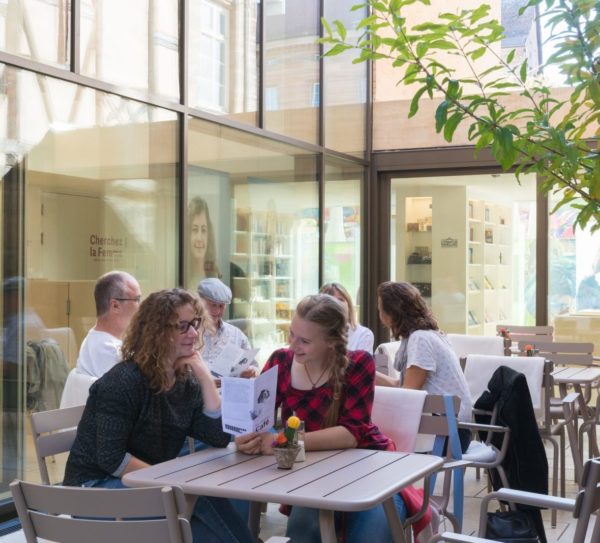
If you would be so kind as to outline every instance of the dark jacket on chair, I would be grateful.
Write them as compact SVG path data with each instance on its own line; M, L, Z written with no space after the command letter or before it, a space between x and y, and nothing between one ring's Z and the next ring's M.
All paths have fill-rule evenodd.
M491 411L497 406L497 424L510 427L509 447L503 465L511 488L544 494L548 494L548 463L542 439L537 424L525 375L505 366L501 366L493 374L488 384L488 388L475 403L474 408ZM536 510L532 516L537 526L542 526L541 539L545 541L539 510ZM495 490L502 486L495 470L492 474L492 484ZM496 434L498 442L492 439L492 444L501 447L501 435ZM480 415L475 418L480 422Z

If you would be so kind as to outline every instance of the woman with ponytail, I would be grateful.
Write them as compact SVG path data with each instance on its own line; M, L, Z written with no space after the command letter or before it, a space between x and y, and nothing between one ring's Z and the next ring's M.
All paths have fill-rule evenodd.
M394 450L393 442L379 431L371 419L375 380L375 364L372 356L364 351L347 351L347 312L340 302L328 294L306 296L298 305L290 326L289 348L276 350L270 357L263 371L278 366L278 379L276 405L281 408L282 421L295 414L305 422L305 450L357 448ZM339 529L344 529L347 543L359 543L370 540L381 542L392 541L383 507L380 505L370 510L345 514L340 522L335 522ZM318 510L294 506L291 511L286 534L295 543L317 543L321 541ZM250 454L272 454L273 433L253 433L236 438L238 450ZM401 497L396 495L395 500L401 518L406 518L406 511Z

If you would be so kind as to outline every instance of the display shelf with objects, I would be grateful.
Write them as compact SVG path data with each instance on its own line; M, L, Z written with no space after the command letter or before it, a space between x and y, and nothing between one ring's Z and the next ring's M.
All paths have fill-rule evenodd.
M263 349L269 355L274 346L284 344L288 334L294 298L292 268L294 257L293 239L291 235L293 219L291 215L266 211L253 211L238 208L236 215L234 228L232 262L240 269L240 276L232 277L233 305L232 320L248 319L248 334L253 347Z
M468 203L469 241L468 268L468 285L475 284L482 287L478 289L468 288L468 312L474 315L474 319L469 319L471 323L467 333L491 335L495 333L496 324L511 317L511 305L512 257L510 240L512 235L511 228L511 208L481 200L470 199Z

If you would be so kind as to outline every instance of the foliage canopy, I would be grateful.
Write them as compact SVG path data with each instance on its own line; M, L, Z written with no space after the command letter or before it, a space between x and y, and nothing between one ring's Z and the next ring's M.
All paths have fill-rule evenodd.
M358 54L353 62L387 59L400 71L399 83L415 89L407 116L416 116L422 99L440 96L441 100L435 112L435 129L450 143L458 126L467 122L468 137L477 151L489 147L494 157L504 170L514 169L518 178L524 174L535 172L542 178L540 188L545 194L556 193L560 199L554 210L568 203L578 210L574 226L600 229L600 49L600 8L596 0L529 0L519 11L519 16L529 9L542 11L541 22L552 34L545 45L552 51L544 65L559 68L569 86L567 98L561 100L539 74L531 73L526 59L517 61L518 52L514 49L504 56L500 46L506 30L491 14L491 7L485 4L455 13L440 12L435 20L409 26L410 11L421 5L430 5L430 0L370 0L353 6L353 10L368 8L368 15L359 22L351 34L340 20L329 22L323 18L324 36L320 41L331 46L324 55L333 57L353 48ZM461 63L443 63L449 54L457 57ZM521 97L515 101L506 98Z

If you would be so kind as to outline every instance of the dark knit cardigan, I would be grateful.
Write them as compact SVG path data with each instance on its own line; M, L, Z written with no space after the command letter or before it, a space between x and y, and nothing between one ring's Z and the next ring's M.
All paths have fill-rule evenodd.
M230 441L231 435L222 431L221 417L212 418L203 413L203 402L200 385L192 378L179 379L171 390L154 394L134 361L120 362L91 386L89 395L66 466L64 485L79 486L88 481L106 478L117 473L128 453L149 464L154 464L177 457L187 436L191 436L215 447L226 447Z

